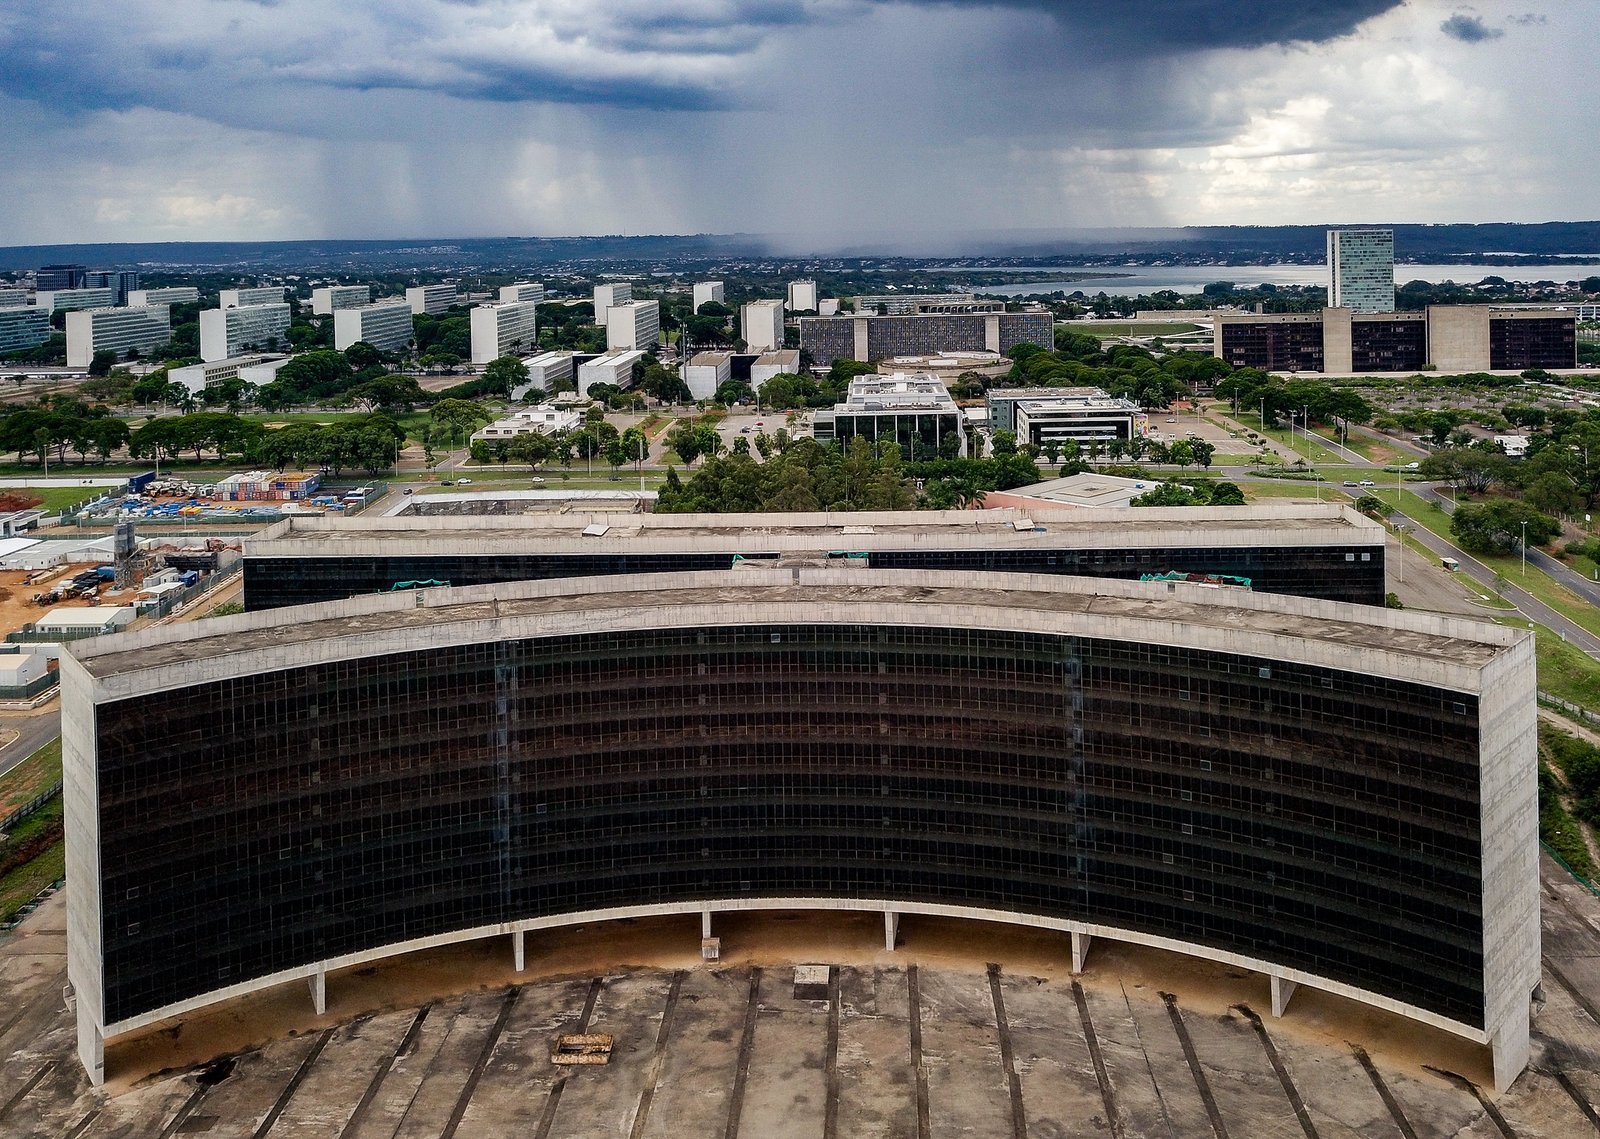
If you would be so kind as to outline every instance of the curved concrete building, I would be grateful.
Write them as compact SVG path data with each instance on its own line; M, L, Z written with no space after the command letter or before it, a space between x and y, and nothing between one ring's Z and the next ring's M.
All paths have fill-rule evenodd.
M671 912L701 913L709 937L718 910L810 907L882 910L890 946L899 913L927 913L1031 924L1071 932L1076 967L1093 937L1128 939L1268 973L1278 1014L1296 985L1310 985L1414 1018L1493 1047L1497 1083L1507 1086L1527 1062L1529 993L1539 980L1533 643L1529 634L1489 624L1183 584L759 564L728 571L539 581L368 597L138 632L75 648L62 662L70 890L69 957L84 1065L102 1079L103 1040L262 987L306 978L320 1008L329 971L461 939L506 936L519 962L529 932L567 923Z

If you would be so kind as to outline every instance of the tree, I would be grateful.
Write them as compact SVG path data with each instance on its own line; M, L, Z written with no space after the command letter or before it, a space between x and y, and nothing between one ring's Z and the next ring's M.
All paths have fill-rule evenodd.
M497 393L503 392L508 400L512 398L513 389L528 383L530 376L528 366L515 356L502 356L491 361L484 369L483 380Z
M119 358L115 350L103 349L94 352L91 362L88 367L88 375L92 377L103 377L108 376Z
M699 437L692 422L688 420L680 420L667 434L665 440L666 446L675 452L686 467L692 466L695 460L702 454Z
M1560 522L1522 502L1503 498L1489 500L1481 504L1467 504L1459 506L1451 517L1451 531L1461 549L1472 553L1501 554L1513 552L1521 546L1524 533L1529 544L1537 546L1546 544L1561 533Z
M481 424L489 422L492 417L482 405L468 401L456 399L447 399L439 401L430 411L430 417L434 423L445 429L450 439L465 436Z

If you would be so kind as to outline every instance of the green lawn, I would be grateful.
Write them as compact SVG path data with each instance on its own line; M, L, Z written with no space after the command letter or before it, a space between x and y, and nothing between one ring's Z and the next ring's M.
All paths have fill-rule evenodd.
M1538 684L1540 689L1562 699L1590 710L1600 711L1600 663L1542 626L1535 626ZM1524 621L1500 619L1502 623L1527 625Z
M36 795L62 779L61 741L59 737L38 750L31 756L0 778L0 816L31 800Z
M0 921L7 921L23 906L34 899L42 890L65 875L65 841L57 841L34 859L0 879Z

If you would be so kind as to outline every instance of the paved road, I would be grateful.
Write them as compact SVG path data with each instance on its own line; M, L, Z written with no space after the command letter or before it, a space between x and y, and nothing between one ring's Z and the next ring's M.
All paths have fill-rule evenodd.
M46 744L60 735L59 698L33 712L0 714L0 727L13 729L19 732L18 739L0 749L0 776L8 772Z
M1590 655L1600 659L1600 639L1509 581L1497 585L1496 572L1447 541L1437 536L1408 516L1395 511L1390 517L1408 527L1419 542L1438 555L1455 557L1467 575L1491 590L1496 589L1527 618L1547 626Z

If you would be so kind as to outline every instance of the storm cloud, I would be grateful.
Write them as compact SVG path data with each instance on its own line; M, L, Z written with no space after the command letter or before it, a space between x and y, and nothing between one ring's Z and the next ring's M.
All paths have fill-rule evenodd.
M1434 0L1069 0L171 0L98 0L92 5L11 4L0 10L0 113L1 242L86 239L610 232L783 231L822 241L1000 228L1350 219L1415 220L1569 216L1593 158L1562 146L1566 93L1593 82L1596 32L1571 7L1490 0L1445 18Z

